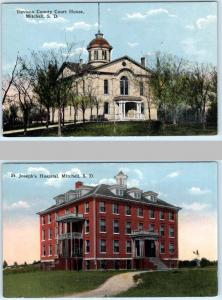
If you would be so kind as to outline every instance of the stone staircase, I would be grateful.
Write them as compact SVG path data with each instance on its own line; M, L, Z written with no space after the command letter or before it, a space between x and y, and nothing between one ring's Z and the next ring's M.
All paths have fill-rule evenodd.
M157 267L157 270L168 270L168 268L163 262L160 258L156 257L150 257L149 259L152 264Z

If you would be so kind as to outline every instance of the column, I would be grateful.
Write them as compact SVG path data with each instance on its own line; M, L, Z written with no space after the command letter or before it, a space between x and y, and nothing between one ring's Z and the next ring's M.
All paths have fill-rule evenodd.
M73 224L71 221L70 225L71 239L71 245L70 249L71 247L70 251L71 253L70 257L72 257L73 247L72 248L73 244L72 230L73 232L72 228L72 224Z
M141 119L141 116L142 112L141 111L142 103L140 101L139 106L139 119Z
M139 117L139 103L137 101L136 106L137 104L137 120Z
M123 102L123 117L125 120L125 102Z
M141 254L140 252L141 256L144 256L145 251L144 250L144 240L142 240L140 241L141 245Z
M122 102L119 102L119 119L122 119Z

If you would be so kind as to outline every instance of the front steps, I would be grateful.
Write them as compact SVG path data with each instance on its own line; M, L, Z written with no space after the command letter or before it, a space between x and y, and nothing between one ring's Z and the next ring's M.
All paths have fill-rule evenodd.
M150 257L149 260L155 267L156 265L157 270L168 270L168 268L163 262L160 258L156 257Z

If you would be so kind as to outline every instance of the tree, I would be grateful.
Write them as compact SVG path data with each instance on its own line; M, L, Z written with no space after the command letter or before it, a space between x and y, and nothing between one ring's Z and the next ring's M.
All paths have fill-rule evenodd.
M8 265L8 264L5 259L3 262L3 269L5 269Z
M5 81L5 86L6 87L2 87L3 94L2 103L3 105L8 95L8 93L10 89L17 74L17 67L19 63L19 59L20 59L19 55L17 53L16 61L14 66L10 77L8 81L6 83ZM4 84L2 85L4 86Z
M27 131L28 123L29 119L29 115L32 107L34 107L34 99L33 95L32 90L31 80L27 71L26 66L23 59L21 57L19 60L17 73L13 80L12 85L16 91L17 94L18 104L23 116L24 135L26 135Z
M14 265L14 267L18 267L18 264L15 260Z
M188 75L188 83L189 87L187 90L187 95L188 103L198 112L199 120L202 125L203 129L205 129L206 125L207 108L210 103L213 93L216 101L216 87L215 83L217 79L216 78L216 74L215 69L208 65L200 64L196 64Z

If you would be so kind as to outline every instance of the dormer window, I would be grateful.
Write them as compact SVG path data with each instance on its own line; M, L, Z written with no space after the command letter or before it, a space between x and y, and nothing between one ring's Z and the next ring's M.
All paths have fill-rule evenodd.
M150 201L155 202L157 201L157 194L152 192L147 192L149 193L145 193L145 195L144 195L146 199Z
M139 192L134 192L134 198L139 199L141 198L141 193Z
M78 198L81 197L81 190L77 190L76 193L76 194Z
M118 196L123 196L124 194L124 190L120 189L118 189L117 188L116 193Z

